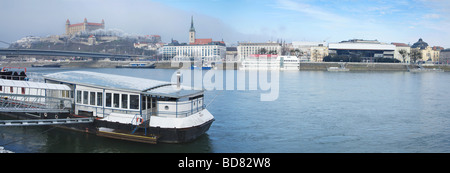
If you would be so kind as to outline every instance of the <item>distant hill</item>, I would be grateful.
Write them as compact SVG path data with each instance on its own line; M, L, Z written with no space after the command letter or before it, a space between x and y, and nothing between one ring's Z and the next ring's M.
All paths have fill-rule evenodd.
M55 35L42 38L38 37L30 36L21 39L11 44L9 48L33 49L52 50L82 51L87 52L109 53L116 54L145 55L143 56L156 56L157 53L156 48L158 44L162 45L160 36L132 36L114 33L115 32L99 31L95 31L90 33L81 33L70 37L65 35ZM135 48L134 44L145 43L148 47Z

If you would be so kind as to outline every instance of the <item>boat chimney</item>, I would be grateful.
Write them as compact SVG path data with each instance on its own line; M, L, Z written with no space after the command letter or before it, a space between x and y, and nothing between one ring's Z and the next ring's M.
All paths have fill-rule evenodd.
M180 85L181 82L181 75L179 70L177 73L177 89L181 89L180 88L181 83Z

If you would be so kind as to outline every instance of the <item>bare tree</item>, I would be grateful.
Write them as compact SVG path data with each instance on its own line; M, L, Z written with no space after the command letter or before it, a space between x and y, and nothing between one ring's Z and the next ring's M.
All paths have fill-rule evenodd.
M259 54L266 54L267 50L265 48L261 48L259 52L261 53Z
M422 59L422 54L419 49L412 49L410 55L412 63L413 61L415 64L418 59Z
M402 61L404 64L406 57L406 55L407 57L409 53L406 53L408 52L404 49L401 49L399 52L402 57L403 61Z

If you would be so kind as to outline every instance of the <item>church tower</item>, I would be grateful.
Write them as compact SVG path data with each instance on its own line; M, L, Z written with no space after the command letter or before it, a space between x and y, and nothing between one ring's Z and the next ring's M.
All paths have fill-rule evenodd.
M67 19L65 27L66 29L66 35L70 35L70 31L69 30L70 26L70 22L69 19Z
M195 30L193 20L193 16L191 16L191 27L189 31L189 43L191 44L195 42Z

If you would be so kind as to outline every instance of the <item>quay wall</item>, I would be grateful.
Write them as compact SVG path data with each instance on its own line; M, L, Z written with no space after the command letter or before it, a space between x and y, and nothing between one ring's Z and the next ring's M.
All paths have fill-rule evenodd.
M157 69L175 69L182 68L186 69L190 68L192 64L190 62L180 63L163 62L141 61L64 61L60 62L48 61L31 62L19 61L0 61L0 67L30 67L34 64L36 65L59 64L63 68L114 68L119 65L127 65L131 63L155 63ZM407 71L409 65L409 68L415 68L418 66L414 65L397 63L348 63L344 66L352 71ZM339 63L335 62L302 62L300 65L300 71L326 71L328 67L340 67ZM240 62L224 62L224 63L216 65L218 70L224 69L237 70L241 64ZM450 71L450 66L446 65L423 65L423 67L428 68L440 68L446 71Z

